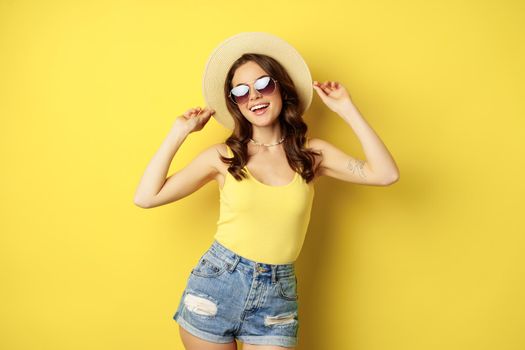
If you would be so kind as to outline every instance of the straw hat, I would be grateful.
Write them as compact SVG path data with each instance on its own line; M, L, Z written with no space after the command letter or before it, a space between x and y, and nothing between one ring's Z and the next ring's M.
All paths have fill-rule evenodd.
M308 66L297 50L284 40L274 35L263 32L242 32L227 39L214 49L207 62L203 76L202 85L204 97L207 105L215 110L214 118L221 124L229 129L234 129L234 120L227 108L224 92L224 84L227 73L234 62L245 53L257 53L267 55L275 59L286 69L296 88L301 106L300 110L303 114L309 107L313 98L312 78Z

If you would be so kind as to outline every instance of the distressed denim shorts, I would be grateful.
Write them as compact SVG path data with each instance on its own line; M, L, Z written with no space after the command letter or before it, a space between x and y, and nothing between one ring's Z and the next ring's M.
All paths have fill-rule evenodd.
M237 339L244 343L296 347L299 327L297 281L294 264L267 264L254 261L234 253L214 239L211 246L201 257L190 273L177 310L173 317L179 325L194 335L208 341L219 343L229 343Z

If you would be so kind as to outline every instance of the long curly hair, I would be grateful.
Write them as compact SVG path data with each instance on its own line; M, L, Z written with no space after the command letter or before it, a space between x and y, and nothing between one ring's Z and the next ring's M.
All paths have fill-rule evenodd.
M232 79L237 68L250 61L257 63L265 72L278 81L282 102L282 109L278 118L282 133L285 137L283 144L288 163L292 169L300 174L308 183L313 180L315 172L315 155L321 154L305 146L308 127L300 113L301 109L299 98L292 80L282 65L272 57L263 54L245 53L233 63L226 77L224 85L224 96L229 111L234 119L235 124L232 134L224 141L231 149L233 153L233 158L220 155L220 160L229 165L228 170L233 177L239 181L248 176L243 168L248 163L248 155L247 144L252 136L252 127L250 122L246 119L237 106L228 96L232 87Z

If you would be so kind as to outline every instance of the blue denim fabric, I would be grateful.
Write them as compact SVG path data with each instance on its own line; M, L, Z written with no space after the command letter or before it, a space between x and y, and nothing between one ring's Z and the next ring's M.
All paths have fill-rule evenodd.
M245 343L296 347L299 327L297 281L294 264L269 264L257 262L240 256L214 240L209 249L200 257L196 266L191 270L177 310L173 318L181 326L194 335L206 340L219 343L228 343L237 339Z

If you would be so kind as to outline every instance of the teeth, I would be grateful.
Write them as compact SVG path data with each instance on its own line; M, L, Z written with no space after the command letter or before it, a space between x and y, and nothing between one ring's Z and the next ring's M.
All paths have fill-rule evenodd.
M268 104L261 104L257 105L251 108L251 111L255 111L254 110L270 105Z

